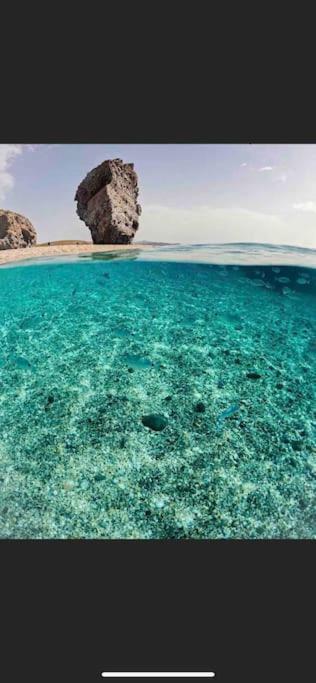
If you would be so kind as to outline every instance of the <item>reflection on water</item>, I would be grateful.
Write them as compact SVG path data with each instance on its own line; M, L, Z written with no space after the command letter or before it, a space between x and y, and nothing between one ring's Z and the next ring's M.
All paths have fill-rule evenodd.
M275 245L252 243L236 243L226 244L194 244L157 247L141 253L142 260L163 260L180 261L188 259L190 262L213 263L222 263L228 265L248 264L269 265L293 265L297 266L301 264L306 266L315 267L316 263L316 249L312 249L282 245Z
M91 260L99 260L104 261L121 260L119 259L128 260L134 260L138 258L141 254L141 249L134 249L128 250L129 249L109 252L93 252L90 254L79 254L78 257L81 258L85 258Z

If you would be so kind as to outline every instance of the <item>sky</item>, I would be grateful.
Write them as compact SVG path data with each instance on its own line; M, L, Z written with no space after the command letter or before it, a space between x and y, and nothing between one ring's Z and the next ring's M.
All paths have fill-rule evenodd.
M78 185L87 173L105 159L120 158L125 162L133 162L138 175L142 210L140 226L134 240L193 243L251 242L294 245L316 248L316 145L284 145L228 144L201 145L121 144L29 144L0 144L0 208L12 210L29 218L38 232L38 242L66 239L90 240L90 231L76 214L75 192Z

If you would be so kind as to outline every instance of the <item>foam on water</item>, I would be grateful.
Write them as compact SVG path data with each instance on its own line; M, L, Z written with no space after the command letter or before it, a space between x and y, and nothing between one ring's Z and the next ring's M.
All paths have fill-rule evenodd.
M186 245L142 251L96 254L89 258L62 259L0 268L0 536L6 538L315 538L316 432L315 380L316 368L316 251L265 245Z

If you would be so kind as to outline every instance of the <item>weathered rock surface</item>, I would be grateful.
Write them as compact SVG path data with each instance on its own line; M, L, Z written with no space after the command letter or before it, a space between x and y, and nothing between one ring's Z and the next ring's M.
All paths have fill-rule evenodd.
M29 247L36 244L37 235L35 229L30 221L25 217L12 211L0 209L0 250L11 249L15 249Z
M114 159L105 161L90 171L78 187L75 197L77 204L77 213L80 219L84 221L91 231L92 239L95 244L126 244L132 241L139 226L139 217L141 213L141 206L137 203L138 191L138 179L132 163L125 163L120 159Z

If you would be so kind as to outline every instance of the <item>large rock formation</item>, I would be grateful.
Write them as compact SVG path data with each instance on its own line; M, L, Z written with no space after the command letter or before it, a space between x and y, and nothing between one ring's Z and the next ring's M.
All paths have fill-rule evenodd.
M132 241L139 225L139 217L141 213L141 206L137 203L138 191L138 179L132 163L125 163L120 159L114 159L105 161L89 172L79 186L75 196L77 203L77 214L90 229L93 242L97 244L126 244Z
M12 211L0 209L0 250L30 247L36 243L36 231L30 221L25 217Z

